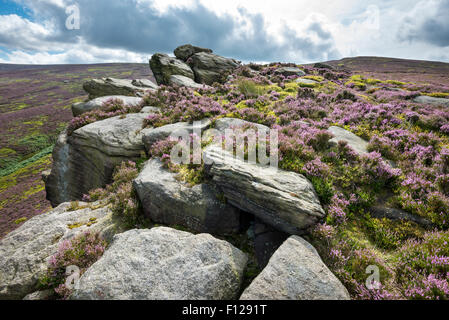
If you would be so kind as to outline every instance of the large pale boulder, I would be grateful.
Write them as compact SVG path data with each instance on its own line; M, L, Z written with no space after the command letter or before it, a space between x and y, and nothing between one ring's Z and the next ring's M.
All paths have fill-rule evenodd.
M240 225L240 214L239 210L219 200L220 192L217 188L209 184L201 184L190 187L185 183L176 179L177 174L169 171L163 165L159 159L151 159L147 163L137 178L132 182L142 204L145 213L153 222L174 226L179 225L197 232L204 232L214 234L231 234L239 231Z
M327 130L335 136L330 141L331 144L338 144L339 141L347 142L350 147L360 155L367 154L368 152L368 142L359 137L353 133L342 128L333 126Z
M77 117L84 113L101 108L105 102L112 100L121 100L125 106L137 106L143 104L143 98L138 97L124 96L103 96L105 97L100 97L87 102L81 103L76 103L72 105L72 113L74 117Z
M233 70L239 66L239 64L236 60L223 57L211 53L201 52L197 53L190 57L190 62L189 63L193 70L195 74L195 81L199 83L203 83L211 86L214 82L222 82L222 77L224 73L228 72Z
M212 49L203 48L191 45L192 44L186 44L188 45L183 45L175 49L174 52L175 56L179 59L185 61L187 61L193 54L203 52L209 53L213 53Z
M46 272L49 258L56 252L62 242L86 231L99 232L107 239L112 239L113 234L120 231L119 225L115 223L110 210L106 207L101 207L101 203L94 203L90 206L86 203L78 203L81 209L74 211L69 211L70 203L64 203L51 211L34 217L12 232L0 241L0 299L20 299L37 290L36 286L40 277Z
M122 162L130 160L137 161L145 151L142 139L141 129L145 118L149 114L143 113L119 116L92 123L76 130L69 136L65 133L61 134L55 146L53 153L53 167L50 175L46 177L46 183L47 199L55 206L68 201L79 200L92 189L103 187L111 181L114 168Z
M145 92L157 90L158 86L149 80L146 79L140 80L120 79L110 78L104 78L100 79L92 79L84 83L83 86L84 90L88 93L90 99L94 99L99 97L117 95L132 96L139 95L137 94L143 95Z
M236 298L239 292L247 259L245 254L228 243L217 239L207 234L194 235L189 233L164 227L160 227L147 230L133 230L116 235L113 242L101 258L86 271L80 279L79 288L75 290L70 299L75 300L228 300Z
M179 134L181 135L185 133L191 134L197 132L199 136L206 129L210 127L211 123L210 119L202 119L201 121L197 121L193 123L183 122L176 123L167 125L161 127L153 128L147 128L142 130L142 140L144 144L147 151L149 152L153 144L170 136L175 137Z
M350 297L346 289L330 270L326 266L322 261L319 255L313 247L303 239L297 236L292 236L277 250L271 258L267 266L256 278L244 292L240 299L243 300L349 300Z
M152 56L150 63L150 67L158 84L170 85L170 77L173 75L179 75L184 76L191 79L194 79L194 74L191 68L187 64L180 60L169 56L165 54L157 53Z
M449 106L449 99L445 98L441 98L426 96L417 96L413 101L417 103L423 104L427 104L439 106Z
M312 184L302 175L273 168L250 163L234 157L230 154L222 150L220 145L212 145L203 152L203 158L206 164L206 171L212 178L213 183L219 186L230 204L255 215L264 222L283 232L300 235L304 233L306 229L312 226L325 216L324 211Z

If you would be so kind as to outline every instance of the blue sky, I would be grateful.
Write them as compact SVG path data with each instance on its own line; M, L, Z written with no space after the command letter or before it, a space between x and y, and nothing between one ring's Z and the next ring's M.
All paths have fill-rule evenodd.
M30 12L22 5L10 0L0 0L0 15L3 15L16 14L22 17L30 19Z
M288 0L263 1L255 0L94 0L0 0L0 63L22 63L42 64L116 62L147 62L149 57L156 52L170 53L178 45L189 43L211 48L217 53L246 61L264 62L281 61L302 63L335 59L351 56L382 56L428 60L449 61L449 0L334 0L330 1ZM80 13L80 30L68 30L65 23L69 16L65 10L75 4Z

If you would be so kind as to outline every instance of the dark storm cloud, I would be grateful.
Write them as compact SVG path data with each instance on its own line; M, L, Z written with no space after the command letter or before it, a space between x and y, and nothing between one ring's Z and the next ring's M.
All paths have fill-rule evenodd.
M239 10L240 16L244 19L238 20L232 15L218 15L198 2L190 8L172 8L162 13L157 11L148 4L142 4L135 0L112 1L108 0L78 0L78 4L81 12L81 30L73 31L65 29L65 21L67 17L65 9L54 4L31 1L29 6L35 14L35 21L49 19L56 25L55 32L45 37L44 41L68 44L72 43L76 44L80 39L89 44L104 48L121 49L146 54L157 52L170 52L177 46L181 44L190 43L214 49L219 54L230 56L243 60L268 61L279 61L287 59L293 55L318 60L325 59L329 56L335 58L339 56L334 44L332 36L317 23L313 23L308 27L309 31L315 32L320 40L316 43L307 37L298 36L296 32L286 26L283 29L283 36L287 41L280 43L268 33L266 22L261 14L252 14L243 9ZM250 31L244 31L249 27Z
M431 13L419 10L413 16L409 16L405 18L399 30L398 36L401 40L410 41L420 41L429 43L441 47L449 46L449 0L440 0L436 8L429 8L433 12Z

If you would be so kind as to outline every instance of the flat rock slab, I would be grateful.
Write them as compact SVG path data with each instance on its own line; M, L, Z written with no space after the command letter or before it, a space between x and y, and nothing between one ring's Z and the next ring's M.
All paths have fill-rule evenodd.
M206 171L212 178L213 183L220 187L229 203L245 211L255 215L265 223L272 226L276 229L291 234L303 234L305 230L316 223L326 215L317 196L312 184L302 175L295 173L249 163L236 158L221 149L220 145L212 145L203 152L203 157L206 164Z
M210 86L203 84L196 83L193 79L180 75L172 75L169 80L169 84L173 86L186 87L194 89L210 88Z
M331 143L338 144L339 141L343 141L347 142L350 147L360 155L369 153L367 148L369 143L351 132L339 127L333 126L327 130L335 136L330 141Z
M150 63L150 67L155 77L158 84L170 85L170 77L173 75L179 75L184 76L193 80L194 78L194 74L191 68L185 63L181 60L171 57L165 54L157 53L152 56Z
M78 204L87 208L69 212L70 203L64 203L48 213L36 216L8 235L0 241L0 299L20 299L37 290L36 286L40 277L46 272L49 258L56 253L61 243L88 230L101 232L105 238L110 238L118 230L112 219L112 213L107 207L95 209L89 209L85 203ZM94 218L98 222L90 226L86 226ZM82 224L80 227L71 229L69 225Z
M259 131L263 131L267 133L269 132L270 128L264 125L250 122L241 119L235 118L220 118L215 121L215 126L214 124L215 129L216 129L221 132L224 133L226 129L236 129L244 127L252 127L258 130Z
M83 89L89 94L89 98L93 99L104 96L121 95L130 96L134 96L137 94L143 94L148 91L153 91L158 89L157 85L146 79L140 80L125 79L105 78L100 79L93 79L88 81L83 84Z
M449 106L449 99L445 98L441 98L426 96L417 96L413 101L417 103L434 105L439 106Z
M240 300L349 300L350 298L348 291L322 261L315 249L303 239L297 236L292 236L274 253L267 266L254 280L241 296Z
M189 135L197 131L200 136L203 131L210 127L211 123L210 119L202 119L204 120L193 122L195 123L182 122L171 124L156 128L146 128L141 131L142 136L142 140L144 144L147 151L149 152L153 144L157 142L165 139L171 136L176 138L178 134L188 133Z
M207 234L194 235L189 233L164 227L160 227L147 230L132 230L115 236L114 241L99 260L87 270L81 278L79 289L72 294L71 299L77 300L227 300L236 298L239 292L247 259L245 254L225 241L218 240Z
M139 97L121 96L108 96L100 97L84 103L76 103L72 105L72 113L74 117L77 117L84 113L101 108L105 102L112 100L121 100L125 106L137 106L143 103L143 99Z
M301 84L317 84L318 82L314 80L308 79L300 78L298 79L294 82Z
M165 169L159 159L151 159L147 163L142 171L133 183L135 189L141 201L145 213L153 222L174 226L182 226L197 232L205 232L213 234L229 234L238 232L240 227L240 210L224 203L218 199L220 191L212 185L206 184L202 184L189 187L187 184L176 179L177 174Z
M282 67L277 69L276 69L275 73L277 73L287 77L290 76L305 76L306 74L304 71L299 68L295 67Z

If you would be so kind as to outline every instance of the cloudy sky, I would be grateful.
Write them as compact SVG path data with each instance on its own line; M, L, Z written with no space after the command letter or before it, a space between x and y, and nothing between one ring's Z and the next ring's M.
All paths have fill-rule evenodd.
M335 59L351 56L381 56L428 60L449 61L449 0L314 0L277 0L273 1L263 0L93 0L0 0L0 63L45 64L115 62L146 62L153 52L171 53L177 45L189 43L214 49L218 54L233 57L248 62L284 61L302 63ZM79 9L79 29L76 29L76 12L74 5Z

